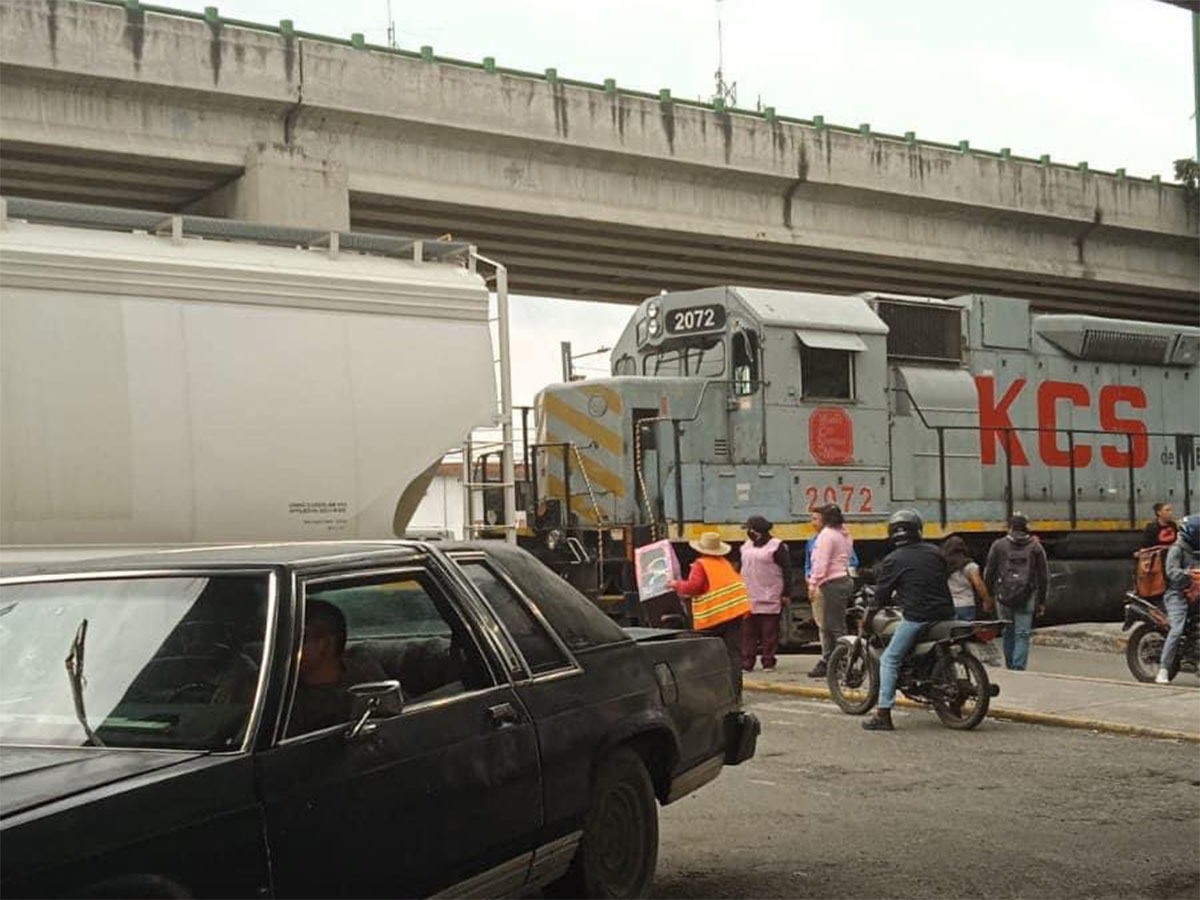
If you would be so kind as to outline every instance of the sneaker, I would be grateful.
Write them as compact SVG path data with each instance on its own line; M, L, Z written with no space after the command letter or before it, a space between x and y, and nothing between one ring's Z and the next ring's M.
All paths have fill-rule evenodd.
M891 718L889 709L888 711L879 711L873 716L862 722L862 729L869 731L895 731Z
M813 678L824 678L827 674L827 666L824 660L818 662L814 668L807 673L808 677Z
M1168 670L1160 667L1154 680L1155 684L1170 684L1170 679Z

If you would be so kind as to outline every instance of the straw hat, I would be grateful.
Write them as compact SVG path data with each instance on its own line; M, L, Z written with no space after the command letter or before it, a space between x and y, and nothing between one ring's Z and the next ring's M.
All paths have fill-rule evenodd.
M724 556L731 552L731 546L720 539L719 532L703 532L699 540L689 541L689 545L700 554L716 556Z

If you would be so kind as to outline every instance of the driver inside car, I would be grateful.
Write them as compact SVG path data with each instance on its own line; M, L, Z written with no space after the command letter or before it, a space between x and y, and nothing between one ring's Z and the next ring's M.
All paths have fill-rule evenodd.
M305 609L305 627L299 663L299 679L286 733L288 737L304 734L351 721L356 711L356 701L349 691L352 686L368 682L381 682L389 677L375 660L345 657L347 630L345 617L340 609L328 601L308 599ZM401 710L398 696L394 692L383 697L375 713L379 717L397 716Z

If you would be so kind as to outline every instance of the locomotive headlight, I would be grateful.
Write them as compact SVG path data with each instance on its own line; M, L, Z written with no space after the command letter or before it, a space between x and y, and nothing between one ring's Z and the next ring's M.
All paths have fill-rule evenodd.
M558 529L552 529L546 537L546 545L548 550L553 551L557 548L562 541L564 536L562 531Z
M661 329L660 323L657 319L653 319L649 322L648 331L651 336L657 336Z
M658 317L660 313L660 309L657 303L653 304L650 304L647 309L647 314L652 320Z

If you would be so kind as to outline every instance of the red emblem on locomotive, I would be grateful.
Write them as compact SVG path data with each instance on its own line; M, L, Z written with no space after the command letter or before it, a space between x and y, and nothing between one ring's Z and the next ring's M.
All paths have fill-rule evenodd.
M853 424L851 418L844 409L836 407L819 407L809 417L809 437L810 451L815 461L820 465L845 465L853 462L854 452Z

